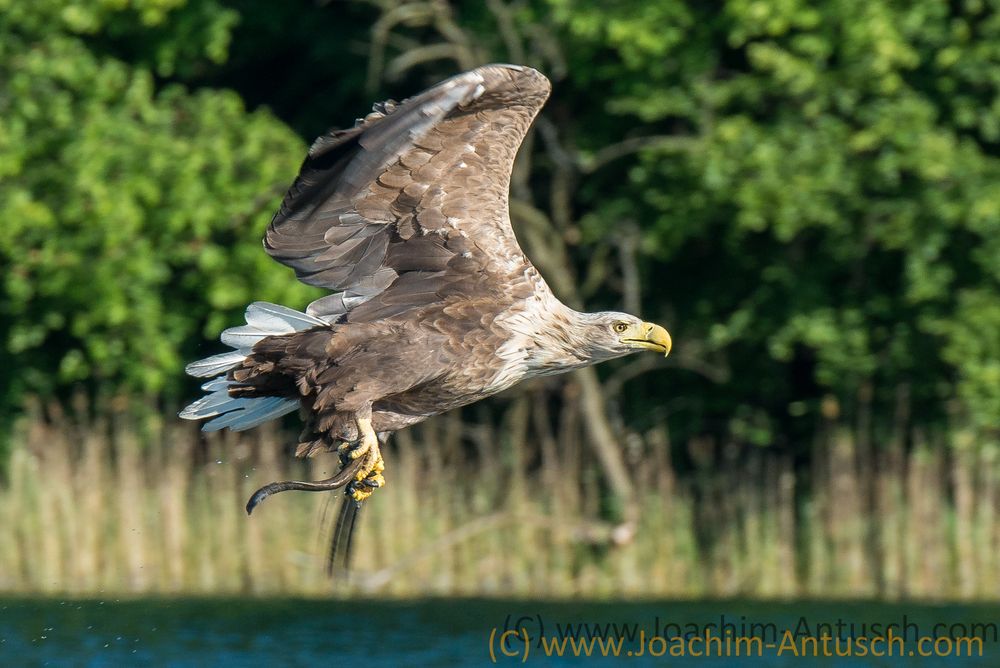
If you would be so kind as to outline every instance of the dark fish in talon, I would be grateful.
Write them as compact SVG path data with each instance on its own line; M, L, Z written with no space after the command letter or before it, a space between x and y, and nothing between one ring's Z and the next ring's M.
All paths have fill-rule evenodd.
M184 419L208 419L203 430L244 430L300 409L306 422L296 454L303 457L337 449L332 444L346 440L357 445L338 453L343 470L328 481L273 483L260 489L247 504L248 513L269 495L288 490L320 491L342 487L359 502L380 486L352 482L383 473L382 449L391 433L507 389L524 379L561 373L645 349L668 355L672 344L666 329L620 312L582 313L561 304L519 246L509 219L508 194L515 153L551 91L548 79L528 66L488 65L453 77L401 103L382 103L352 128L330 132L313 143L297 177L267 229L263 246L274 259L292 268L302 282L332 291L302 311L258 301L246 309L246 325L224 330L221 341L234 350L189 364L187 373L204 378L206 395L180 413ZM348 497L342 507L332 542L331 563L349 549L359 505Z
M335 475L330 478L318 481L309 482L303 481L295 481L273 482L257 490L251 497L246 506L246 511L249 516L254 509L269 496L284 491L309 491L314 492L335 490L349 484L356 471L360 468L361 462L355 461L344 467Z

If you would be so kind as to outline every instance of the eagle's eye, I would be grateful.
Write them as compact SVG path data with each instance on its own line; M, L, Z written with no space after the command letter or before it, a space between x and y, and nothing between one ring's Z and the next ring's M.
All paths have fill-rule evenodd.
M622 322L618 322L613 325L613 330L617 333L624 333L628 328L627 323Z

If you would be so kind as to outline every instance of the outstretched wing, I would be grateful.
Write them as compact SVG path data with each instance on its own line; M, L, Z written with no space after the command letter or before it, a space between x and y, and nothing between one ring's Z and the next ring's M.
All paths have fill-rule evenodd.
M547 78L531 68L509 65L489 65L455 76L402 103L385 102L352 129L334 132L317 140L268 229L264 243L269 255L294 269L300 281L336 291L310 304L308 312L329 321L371 321L394 316L456 294L475 295L510 294L510 282L531 267L517 243L508 216L508 190L514 157L532 121L551 91Z

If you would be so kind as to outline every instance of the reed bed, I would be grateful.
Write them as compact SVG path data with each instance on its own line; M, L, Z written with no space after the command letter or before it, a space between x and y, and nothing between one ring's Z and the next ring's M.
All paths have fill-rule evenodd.
M287 455L289 436L265 427L246 434L202 435L195 426L170 418L134 419L124 415L90 421L32 414L18 426L5 482L0 489L0 592L83 596L132 594L385 595L396 597L447 595L559 597L849 597L994 599L1000 596L1000 465L993 450L956 436L961 443L932 443L920 434L904 448L899 439L874 448L858 442L849 430L830 426L813 445L812 468L796 471L789 457L727 443L684 443L702 465L680 477L671 466L669 437L662 426L627 442L640 512L634 535L607 521L603 483L586 446L573 439L535 445L518 429L497 430L495 447L476 447L475 428L447 415L398 435L387 454L387 483L362 510L350 579L329 579L325 573L326 536L340 496L289 492L268 500L249 518L242 507L254 489L275 479L329 476L332 456L300 462Z

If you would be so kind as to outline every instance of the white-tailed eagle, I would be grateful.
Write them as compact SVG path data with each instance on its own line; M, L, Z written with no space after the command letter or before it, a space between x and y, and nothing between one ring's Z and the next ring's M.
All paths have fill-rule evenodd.
M524 379L563 372L646 349L667 355L672 344L666 329L621 312L580 313L559 302L517 243L508 214L508 192L514 155L551 90L549 80L532 68L510 65L489 65L455 76L404 102L379 104L351 129L331 132L316 141L267 230L263 246L274 259L293 268L300 281L333 292L309 305L304 313L261 301L248 306L245 325L223 331L221 341L236 350L189 364L188 374L212 379L202 385L207 394L179 414L186 419L211 418L202 428L244 430L301 408L306 422L296 454L303 457L331 450L340 454L341 470L332 478L317 482L281 481L258 490L247 505L248 513L269 494L290 489L318 491L345 487L349 496L336 533L349 535L357 505L385 483L381 447L392 432L497 393Z

